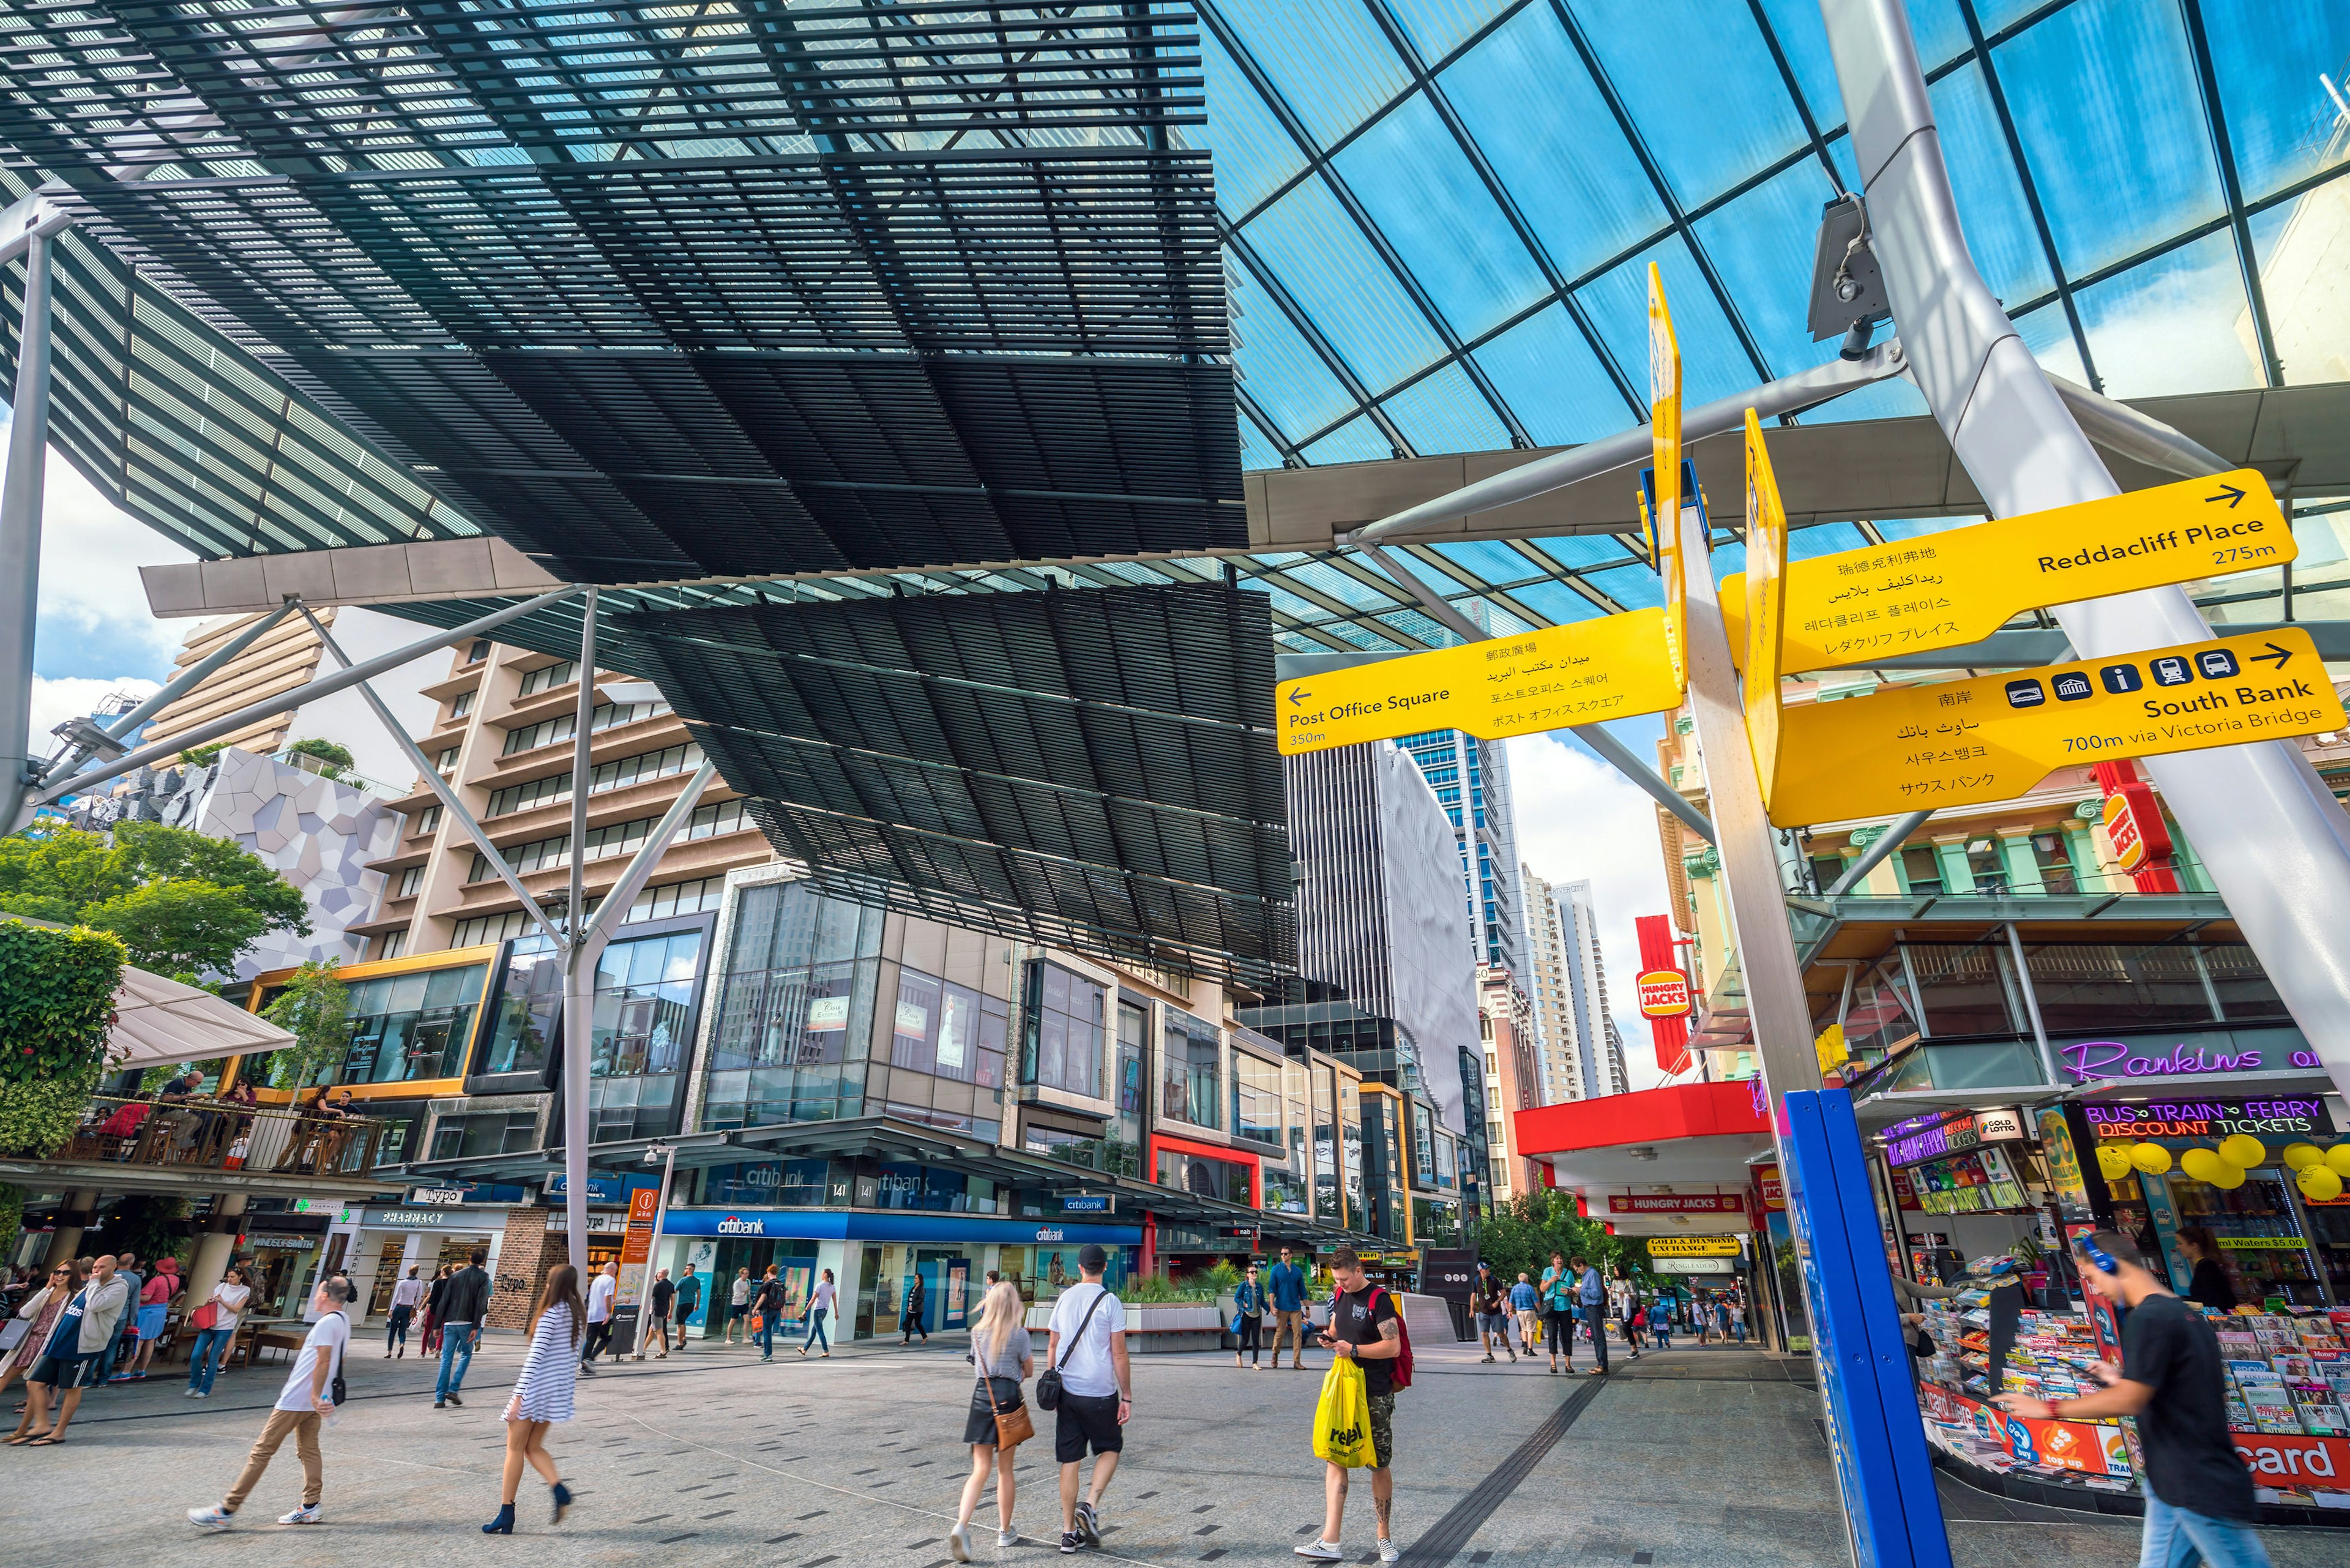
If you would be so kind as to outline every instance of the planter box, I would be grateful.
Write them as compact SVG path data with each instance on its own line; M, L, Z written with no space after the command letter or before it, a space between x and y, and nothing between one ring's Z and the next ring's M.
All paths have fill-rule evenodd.
M1223 1327L1230 1315L1213 1303L1124 1304L1129 1354L1145 1354L1220 1348L1227 1342ZM1047 1303L1030 1306L1024 1324L1039 1339L1038 1354L1042 1355L1042 1335L1049 1327L1054 1308Z

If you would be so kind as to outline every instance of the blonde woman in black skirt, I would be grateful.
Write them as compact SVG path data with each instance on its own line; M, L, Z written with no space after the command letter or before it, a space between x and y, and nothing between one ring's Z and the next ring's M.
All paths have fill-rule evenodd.
M996 1480L999 1520L998 1548L1009 1548L1019 1540L1013 1524L1016 1489L1012 1451L998 1452L996 1416L1011 1414L1024 1406L1023 1384L1034 1372L1030 1334L1023 1324L1025 1309L1015 1287L1007 1281L991 1286L983 1298L982 1317L972 1336L972 1358L979 1376L967 1413L963 1439L972 1449L972 1469L963 1487L957 1521L946 1541L951 1554L958 1563L971 1562L969 1527L993 1469Z

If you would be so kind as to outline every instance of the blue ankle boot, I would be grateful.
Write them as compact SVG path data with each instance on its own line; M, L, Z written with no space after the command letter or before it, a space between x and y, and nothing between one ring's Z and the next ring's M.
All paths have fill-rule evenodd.
M514 1532L515 1512L514 1504L509 1503L502 1505L496 1517L492 1522L481 1527L484 1533L510 1534Z
M568 1488L560 1480L551 1484L552 1504L552 1524L561 1524L573 1501L573 1496Z

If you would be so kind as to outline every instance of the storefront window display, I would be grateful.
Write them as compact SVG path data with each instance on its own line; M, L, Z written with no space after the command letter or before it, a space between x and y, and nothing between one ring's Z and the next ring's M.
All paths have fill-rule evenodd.
M1342 1215L1338 1179L1336 1106L1336 1075L1334 1069L1319 1068L1310 1073L1313 1101L1312 1146L1316 1217L1338 1224Z
M1174 1008L1167 1009L1162 1054L1161 1117L1215 1130L1222 1126L1220 1088L1222 1048L1221 1033L1215 1026Z
M462 1075L486 973L486 964L475 963L453 968L373 977L348 985L351 1034L339 1081L349 1085L453 1078Z
M1359 1081L1351 1077L1340 1079L1339 1090L1342 1143L1342 1170L1346 1208L1346 1223L1349 1229L1368 1230L1368 1212L1365 1174L1363 1118Z
M710 1045L711 1064L702 1120L703 1127L753 1127L861 1115L885 920L883 912L822 898L796 880L740 887L737 890L727 965Z
M1029 966L1021 1080L1090 1098L1104 1097L1103 1067L1106 1033L1106 988L1059 965L1039 960Z

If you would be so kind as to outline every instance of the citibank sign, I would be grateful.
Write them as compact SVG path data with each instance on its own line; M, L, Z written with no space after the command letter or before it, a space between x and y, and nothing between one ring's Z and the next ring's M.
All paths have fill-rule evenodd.
M767 1233L765 1221L762 1219L743 1219L731 1214L719 1220L715 1227L715 1233L722 1236L764 1236Z

